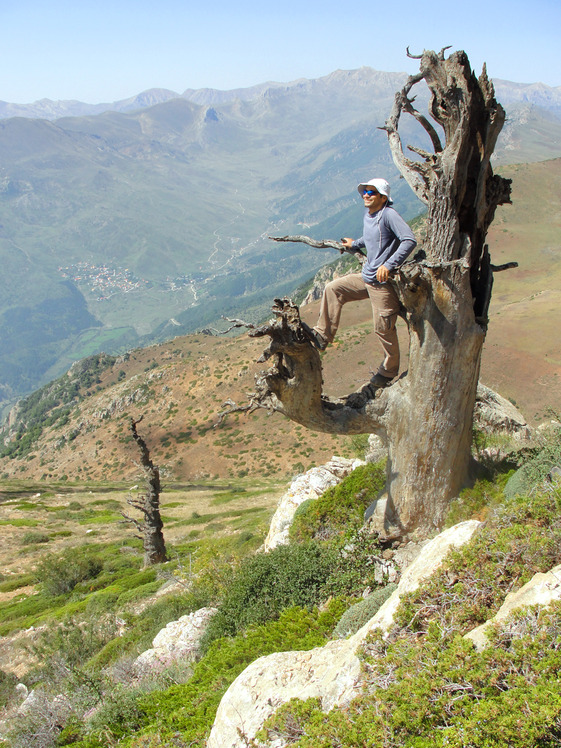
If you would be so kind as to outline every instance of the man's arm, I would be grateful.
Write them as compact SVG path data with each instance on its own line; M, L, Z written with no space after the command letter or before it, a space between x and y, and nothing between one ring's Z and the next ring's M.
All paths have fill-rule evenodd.
M413 250L417 243L416 239L410 227L396 211L392 211L387 217L387 224L389 228L399 242L396 249L384 263L388 271L394 270L401 265Z

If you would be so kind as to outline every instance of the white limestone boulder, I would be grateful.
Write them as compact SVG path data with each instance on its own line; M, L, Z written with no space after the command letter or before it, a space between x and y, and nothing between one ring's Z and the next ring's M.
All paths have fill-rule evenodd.
M368 438L368 447L365 456L365 461L368 463L376 463L387 457L388 451L387 446L381 438L381 437L375 434L370 434Z
M491 389L479 383L474 411L474 420L477 426L488 433L506 433L519 440L528 439L531 435L531 430L522 414L513 404Z
M212 616L216 613L216 609L208 607L200 609L177 620L169 623L157 634L153 641L153 647L140 654L133 664L134 670L139 673L161 670L173 662L180 660L194 660L197 655L200 641Z
M507 595L502 606L494 617L480 626L466 634L464 638L471 639L479 652L485 649L489 644L487 636L490 628L495 624L502 623L516 610L522 607L538 605L546 608L554 601L561 599L561 565L558 565L548 572L535 574L530 581L518 590Z

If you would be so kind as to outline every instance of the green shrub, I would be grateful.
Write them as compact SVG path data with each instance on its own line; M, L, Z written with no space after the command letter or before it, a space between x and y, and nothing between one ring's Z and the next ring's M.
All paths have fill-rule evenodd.
M355 633L375 615L383 604L397 588L397 584L388 584L388 585L373 592L368 597L354 605L345 612L338 623L334 631L334 635L343 638Z
M50 537L46 533L36 532L28 532L23 535L21 541L22 545L27 545L42 544L50 542Z
M170 622L190 613L206 605L208 600L195 594L186 593L182 595L166 595L136 616L127 615L127 628L121 636L108 642L88 663L91 668L98 669L108 665L127 655L135 656L152 646L152 641L156 634Z
M0 520L0 526L26 527L35 527L39 525L39 521L35 520L20 518L14 518L7 520Z
M542 436L542 440L534 455L528 460L514 473L505 486L505 494L508 498L529 493L541 484L553 467L561 467L561 426L555 424Z
M292 606L313 607L321 601L326 581L329 576L333 560L332 555L316 543L281 546L266 554L261 553L245 559L241 563L227 590L218 612L211 621L204 638L203 648L215 639L224 636L232 636L252 624L260 624L277 617L282 609Z
M561 562L561 489L550 493L544 492L530 497L516 497L495 510L481 529L464 547L451 553L441 568L413 594L403 598L397 617L398 625L418 631L426 631L435 610L440 611L440 622L445 630L453 629L464 633L485 621L496 613L507 593L523 585L537 572L546 572Z
M377 579L376 560L381 552L378 536L370 534L367 528L362 527L357 530L340 538L323 544L329 547L332 559L332 566L330 574L325 586L326 593L339 596L347 595L356 597L361 595L366 587L378 588L380 583Z
M348 441L350 449L353 455L359 459L363 460L368 450L369 434L359 434L348 437Z
M12 701L15 693L15 686L18 684L19 680L13 673L7 672L0 670L0 707L4 707Z
M367 686L346 709L335 708L326 715L317 700L301 701L294 700L284 705L267 721L259 737L268 740L287 734L296 738L289 744L305 748L355 748L359 746L402 746L410 748L544 748L559 745L561 734L561 696L558 685L561 674L561 652L559 646L559 620L561 604L556 602L549 610L528 609L519 613L515 624L508 623L499 630L492 646L478 654L470 641L449 632L446 637L412 636L384 640L379 632L374 632L364 647L364 669Z
M27 574L22 574L3 580L0 584L0 592L9 592L29 585L33 585L36 581L36 575L29 573Z
M482 520L486 517L490 509L497 506L504 500L504 487L513 472L512 471L499 475L492 481L482 479L477 481L473 487L464 489L458 498L451 502L446 519L445 527L451 527L460 522L474 518Z
M337 485L329 489L316 500L305 502L297 513L290 529L290 539L299 541L313 538L324 539L341 535L362 526L364 511L376 498L385 485L386 477L383 463L363 465L357 468Z
M59 556L48 556L39 563L36 572L37 578L46 594L54 597L71 592L80 581L93 579L101 572L103 565L99 559L91 555L80 554L74 549L70 549Z
M146 713L141 706L142 698L146 696L146 690L140 687L126 687L121 684L116 684L110 691L105 693L103 701L88 720L86 729L92 732L94 737L98 735L107 741L110 737L113 742L129 734L133 733L146 723Z
M99 618L95 616L87 617L82 615L78 618L72 618L60 624L48 627L41 631L37 639L30 645L30 649L36 659L40 664L36 670L36 677L40 677L52 684L84 665L109 641L117 635L116 624L110 617Z
M162 585L161 581L156 580L138 586L133 589L128 589L119 595L118 602L120 606L126 606L146 598L156 593L160 589Z

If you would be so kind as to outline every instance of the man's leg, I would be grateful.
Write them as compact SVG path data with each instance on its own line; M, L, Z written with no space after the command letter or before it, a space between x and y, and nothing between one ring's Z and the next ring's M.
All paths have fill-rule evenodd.
M319 318L314 328L328 343L332 342L338 329L342 308L344 304L350 301L356 301L368 298L367 287L360 273L343 276L332 281L326 285L321 301Z
M400 353L396 325L397 316L400 309L400 303L394 288L388 283L376 285L365 284L371 301L373 310L374 329L382 345L385 357L383 363L379 366L377 374L392 380L399 372Z

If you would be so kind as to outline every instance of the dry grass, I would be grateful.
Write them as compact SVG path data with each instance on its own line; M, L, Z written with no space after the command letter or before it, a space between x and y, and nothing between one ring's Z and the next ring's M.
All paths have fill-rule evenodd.
M21 484L23 496L6 499L0 505L0 522L2 526L2 543L0 547L0 566L6 582L12 575L30 572L46 553L59 553L66 549L87 545L132 540L132 529L123 524L119 513L120 509L134 513L126 504L127 497L138 492L130 492L125 487L67 486L62 493L59 487L48 486L39 496L35 492L30 499L24 492L25 484ZM169 486L161 495L161 509L164 520L164 536L170 548L191 538L202 536L211 531L214 536L242 530L244 523L260 522L265 526L286 486L272 482L259 488L247 489L239 485L234 490L218 486L192 488ZM2 593L0 600L10 599L15 594L30 594L32 587ZM32 535L48 536L48 542L28 542ZM0 488L0 498L7 487L4 483Z

